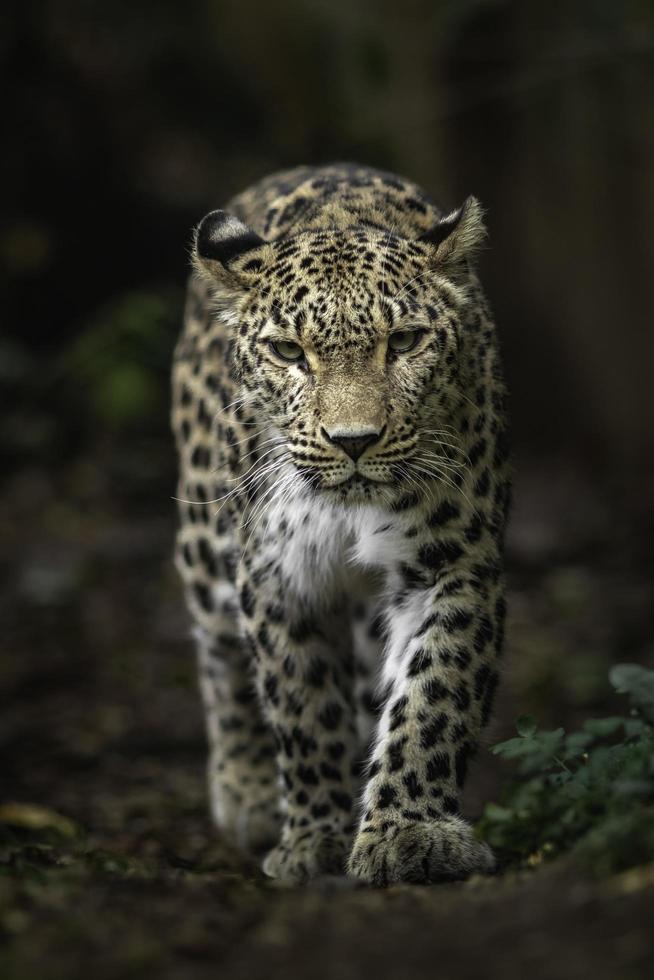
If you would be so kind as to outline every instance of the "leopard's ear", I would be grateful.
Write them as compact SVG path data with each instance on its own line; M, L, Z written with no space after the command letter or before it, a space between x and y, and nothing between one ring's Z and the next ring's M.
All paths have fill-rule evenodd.
M234 286L239 284L244 285L256 275L269 257L272 247L238 218L222 210L215 210L206 215L195 230L193 249L193 263L200 274L209 275L213 280Z
M419 240L433 246L435 250L435 260L438 264L455 263L465 258L472 258L487 234L483 218L483 210L478 200L470 195L461 207L442 217L432 229L421 236Z

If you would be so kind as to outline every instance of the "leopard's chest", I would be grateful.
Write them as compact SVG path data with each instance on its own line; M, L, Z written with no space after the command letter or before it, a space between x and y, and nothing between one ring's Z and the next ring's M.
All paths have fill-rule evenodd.
M285 512L275 528L270 529L262 553L269 561L274 559L279 569L286 593L306 602L328 601L339 593L351 594L368 587L371 580L383 581L387 573L412 557L413 545L401 521L388 513L375 508L343 508L314 501L295 504Z

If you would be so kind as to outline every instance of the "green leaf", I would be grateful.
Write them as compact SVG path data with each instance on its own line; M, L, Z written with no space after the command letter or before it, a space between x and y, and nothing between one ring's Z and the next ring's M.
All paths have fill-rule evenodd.
M502 742L498 743L491 748L492 754L503 756L506 758L514 758L518 757L524 753L524 741L520 738L513 738Z
M588 794L590 781L588 770L582 770L567 781L565 789L566 794L570 797L577 800L583 798Z
M493 803L490 803L485 806L484 813L485 820L502 823L506 823L513 819L513 812L509 809Z
M575 732L565 737L565 744L564 757L566 760L581 756L588 747L593 741L593 736L586 732Z
M589 719L583 723L583 730L592 736L600 738L606 737L615 733L627 722L627 719L620 717L614 716L600 719Z
M516 729L519 735L523 738L530 738L537 732L538 726L534 718L530 715L525 714L518 717L516 724Z
M654 671L637 664L618 664L613 667L609 674L610 682L618 692L628 694L631 701L649 721L654 721Z
M624 723L625 732L628 738L641 736L650 731L649 727L641 718L632 718L630 719L626 719Z

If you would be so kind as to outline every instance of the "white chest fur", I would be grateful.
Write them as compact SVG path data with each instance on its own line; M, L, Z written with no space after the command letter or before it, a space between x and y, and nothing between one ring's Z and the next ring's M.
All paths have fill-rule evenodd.
M268 527L266 550L271 558L273 554L281 560L281 569L288 589L300 599L311 602L317 597L327 598L337 592L349 589L364 569L389 569L411 558L414 543L405 537L405 529L396 516L375 508L347 508L310 499L296 499L278 510Z

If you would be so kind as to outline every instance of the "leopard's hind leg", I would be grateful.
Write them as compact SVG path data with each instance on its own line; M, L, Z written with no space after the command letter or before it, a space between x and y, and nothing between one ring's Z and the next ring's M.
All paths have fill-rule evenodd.
M200 686L203 700L209 745L208 782L211 812L218 827L240 846L258 850L277 842L280 822L278 779L272 733L262 717L254 685L249 657L240 636L234 604L235 589L226 576L221 575L211 585L204 580L202 563L197 564L193 559L202 557L195 552L204 550L197 537L197 529L186 535L183 526L178 537L177 563L186 587L187 603L195 621ZM225 557L217 548L212 558L219 573Z
M211 810L215 823L239 845L256 850L266 848L276 842L280 826L275 748L270 730L262 719L247 660L239 648L232 650L229 656L215 639L198 632L197 641L200 686L204 705L209 744L208 783Z

